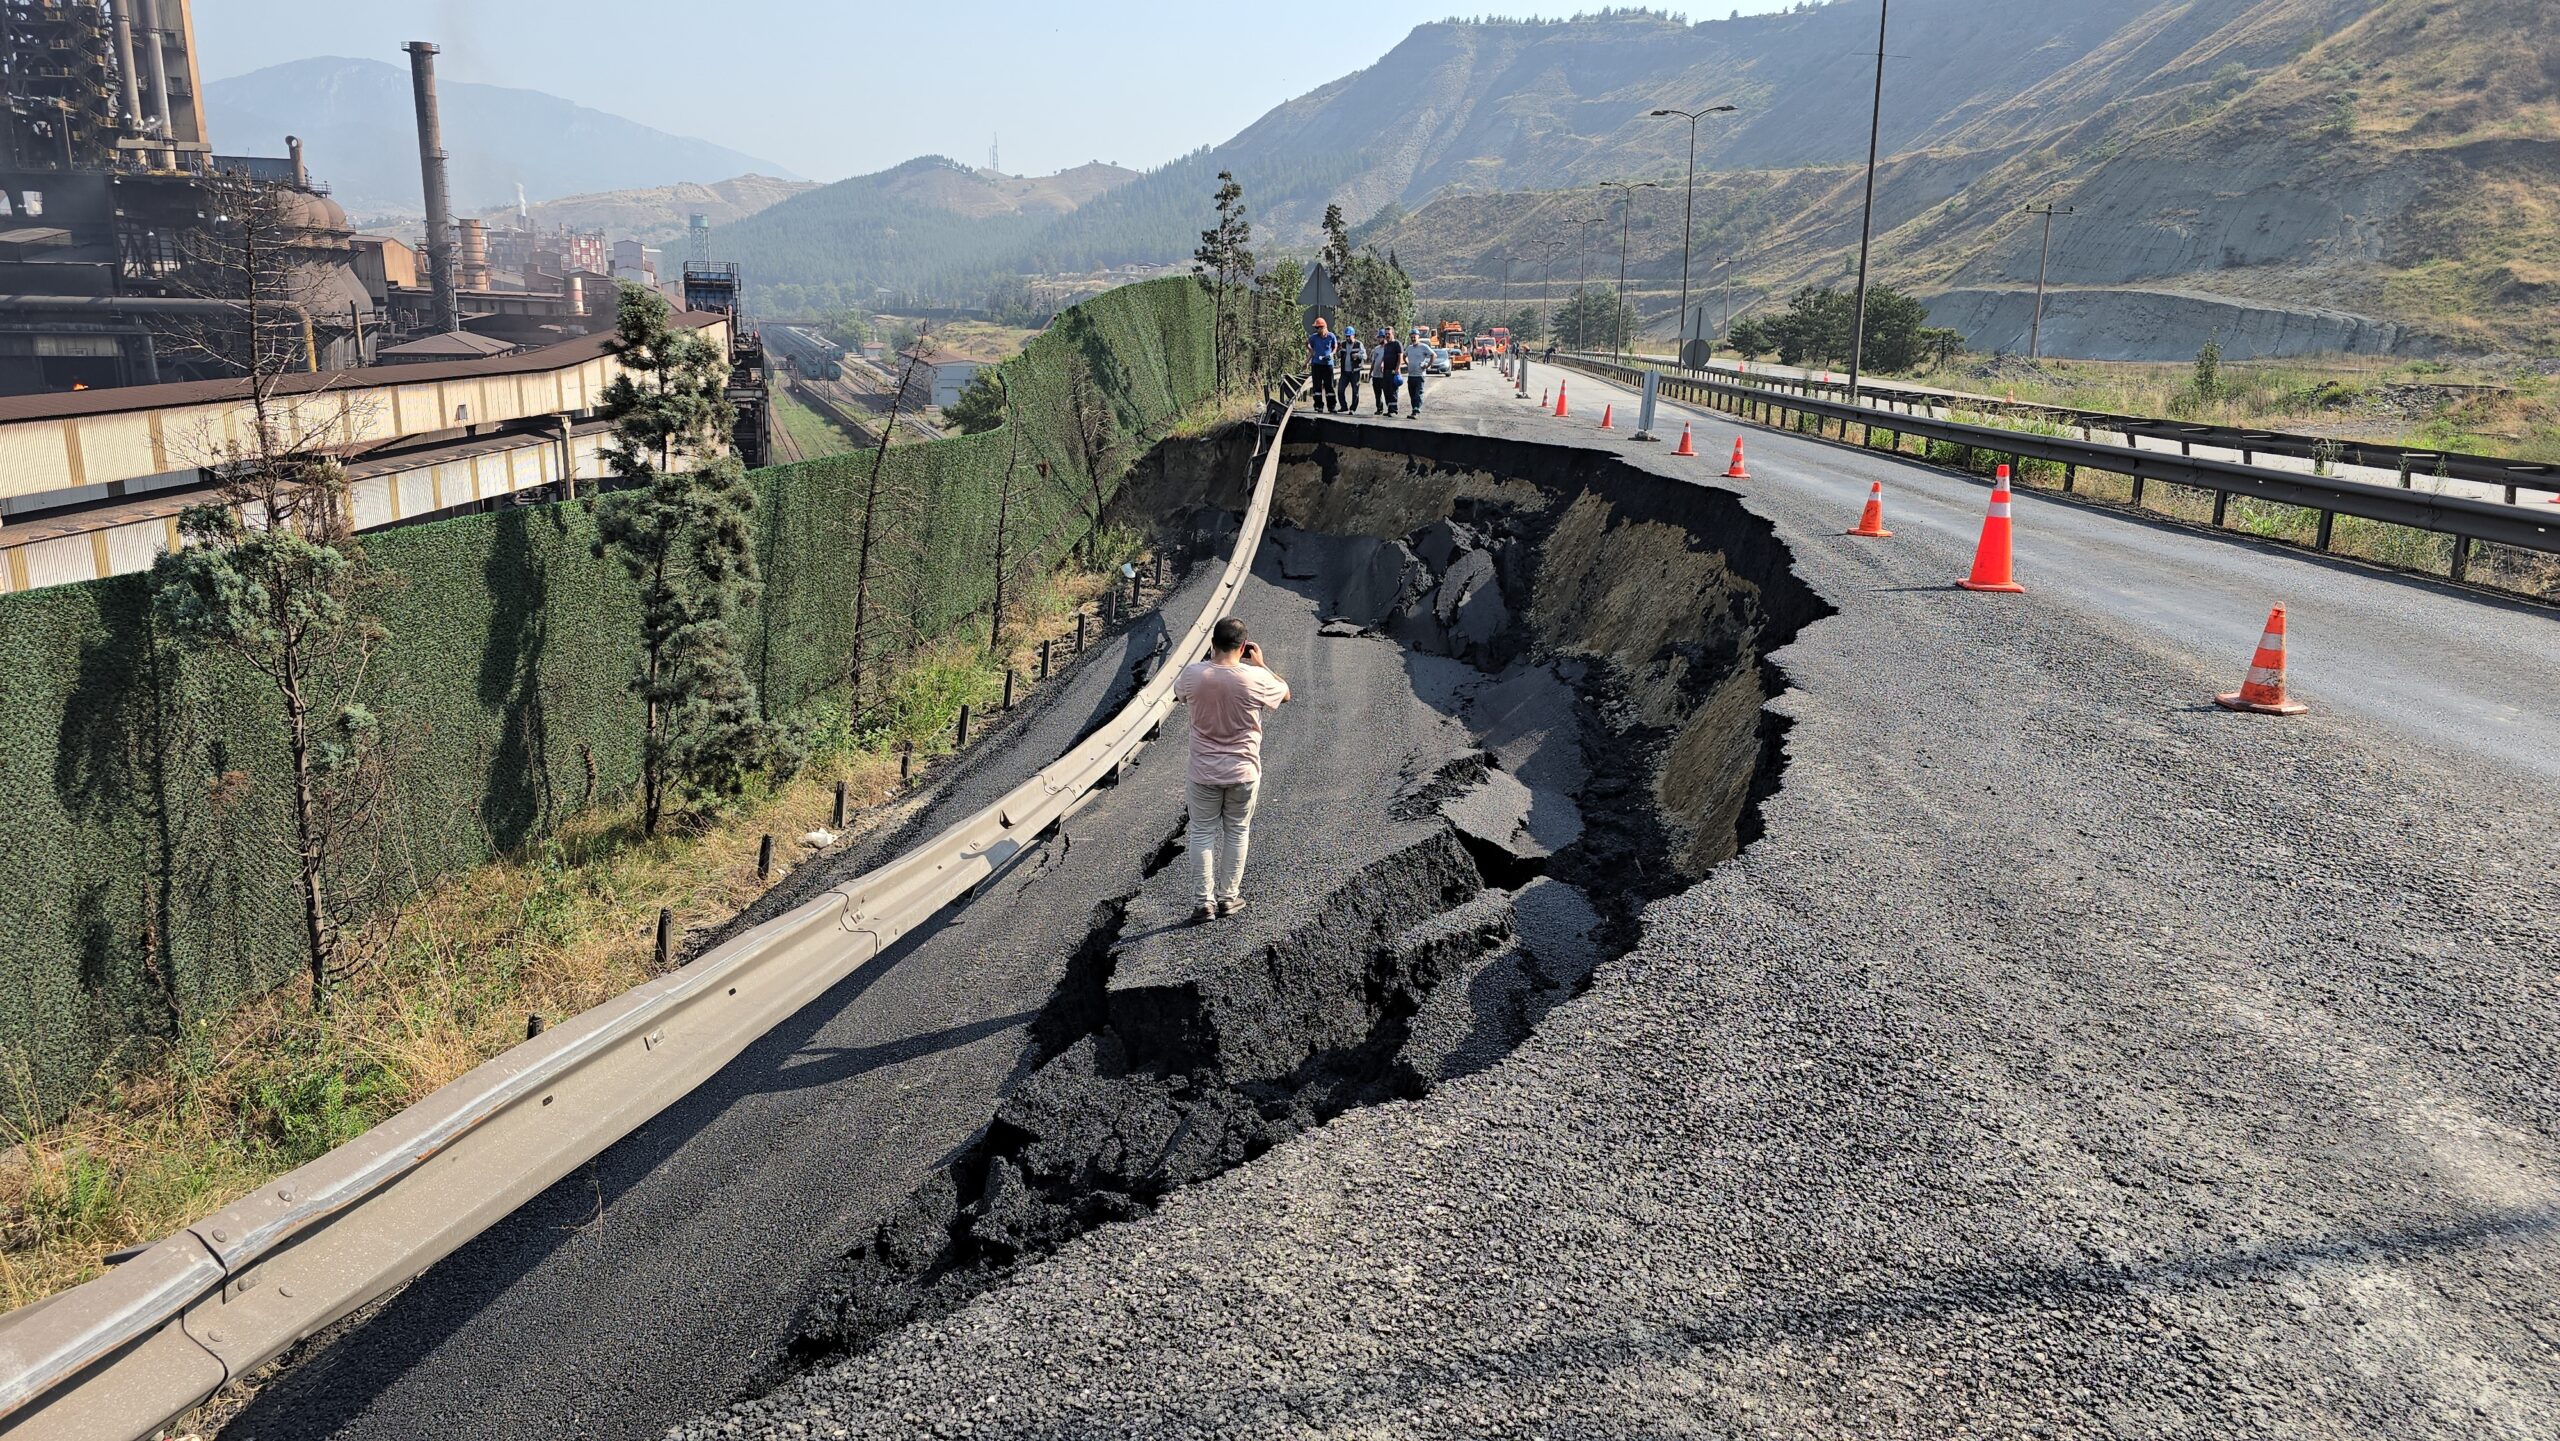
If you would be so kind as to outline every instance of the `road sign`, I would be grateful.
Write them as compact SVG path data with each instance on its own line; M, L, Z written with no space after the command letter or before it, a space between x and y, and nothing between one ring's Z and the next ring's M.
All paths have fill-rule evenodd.
M1298 299L1301 308L1321 312L1337 309L1341 302L1339 293L1325 266L1319 263L1310 266Z

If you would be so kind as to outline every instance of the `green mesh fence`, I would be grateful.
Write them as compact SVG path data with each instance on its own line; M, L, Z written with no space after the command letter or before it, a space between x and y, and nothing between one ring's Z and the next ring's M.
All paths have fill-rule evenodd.
M147 576L130 576L0 598L0 817L0 1050L11 1112L57 1113L135 1049L302 973L279 710L258 678L166 644L153 620ZM596 559L592 501L508 510L380 533L367 548L393 582L375 602L392 638L369 672L366 700L383 720L393 779L380 833L389 888L402 893L533 840L588 803L624 798L637 782L640 715L627 687L637 654L633 590L613 562ZM869 647L877 658L982 618L992 599L998 500L1010 488L1005 530L1024 570L1056 564L1089 525L1092 495L1070 397L1068 350L1080 353L1121 437L1104 495L1145 445L1213 388L1209 297L1195 282L1177 278L1114 290L1075 308L1003 369L1023 428L1012 483L1004 478L1017 439L1004 431L891 449L877 489ZM769 712L786 715L840 690L851 667L857 543L873 457L867 452L763 470L755 477L767 590L754 618L752 667Z

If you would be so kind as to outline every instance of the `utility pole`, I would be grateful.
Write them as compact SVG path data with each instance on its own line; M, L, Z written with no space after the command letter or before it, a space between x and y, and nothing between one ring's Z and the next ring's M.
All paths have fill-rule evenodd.
M1679 115L1689 121L1689 141L1682 253L1680 312L1675 332L1675 348L1679 364L1686 369L1685 335L1688 311L1692 235L1694 215L1695 150L1698 120L1705 115L1732 112L1737 107L1727 102L1692 112L1669 108L1657 109L1649 113L1653 119Z
M1628 242L1631 225L1632 192L1640 188L1662 188L1658 182L1640 182L1602 181L1602 187L1619 189L1621 197L1622 245L1615 308L1612 315L1613 360L1623 361L1627 337L1623 336L1627 306L1625 298Z
M2042 254L2040 258L2037 293L2031 328L2030 359L2040 359L2041 314L2044 304L2054 218L2058 215L2075 215L2075 207L2058 207L2048 202L2040 206L2032 204L2025 207L2025 214L2042 216L2044 220Z
M1889 0L1879 0L1879 28L1873 108L1871 112L1870 148L1868 157L1858 279L1853 326L1853 352L1847 400L1853 406L1859 404L1867 316L1866 311L1880 126Z

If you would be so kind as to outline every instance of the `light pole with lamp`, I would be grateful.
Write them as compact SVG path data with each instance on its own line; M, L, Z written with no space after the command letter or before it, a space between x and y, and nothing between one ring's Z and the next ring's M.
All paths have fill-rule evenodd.
M1663 108L1650 111L1651 118L1681 116L1689 121L1689 145L1682 255L1681 301L1675 348L1680 350L1679 363L1686 369L1687 363L1685 349L1682 345L1687 322L1692 235L1694 216L1695 149L1698 120L1707 115L1732 112L1737 108L1728 102L1692 112L1671 108Z
M1588 230L1592 225L1604 224L1607 217L1603 214L1595 217L1571 219L1566 222L1579 227L1579 242L1575 300L1579 302L1587 288ZM1577 342L1587 341L1588 337L1578 331Z
M1552 346L1559 342L1554 330L1552 305L1550 297L1553 265L1564 249L1572 247L1573 241L1555 238L1535 244L1544 248L1545 267L1542 273L1541 290L1541 321L1542 337Z
M1622 246L1615 307L1612 314L1613 359L1623 363L1626 344L1631 338L1624 335L1628 307L1625 300L1628 241L1631 224L1632 194L1636 188L1664 188L1657 182L1639 182L1601 181L1601 188L1615 188L1621 192Z
M1847 400L1852 407L1859 404L1867 316L1866 312L1880 124L1889 4L1889 0L1878 0L1880 13L1873 109L1871 113L1870 149L1867 164L1858 279L1853 326L1853 348Z
M2040 359L2041 316L2044 305L2054 218L2058 215L2067 216L2076 214L2076 208L2046 202L2042 205L2031 204L2025 207L2025 213L2032 216L2042 216L2044 221L2042 253L2040 258L2037 294L2031 327L2030 359Z

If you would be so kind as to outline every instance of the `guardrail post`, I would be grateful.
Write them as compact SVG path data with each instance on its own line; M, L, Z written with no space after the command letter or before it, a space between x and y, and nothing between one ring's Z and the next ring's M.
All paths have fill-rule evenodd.
M2217 490L2215 494L2212 523L2215 528L2224 528L2230 492Z
M538 1037L545 1030L546 1023L542 1015L538 1013L529 1013L526 1020L525 1039L530 1040Z
M1045 682L1050 677L1052 664L1053 639L1044 639L1040 645L1038 679Z
M2467 536L2456 536L2450 567L2450 578L2457 583L2466 582L2473 540Z
M902 742L899 758L899 779L902 784L907 783L911 778L913 755L913 741Z
M1081 654L1086 647L1087 613L1080 607L1076 613L1076 622L1074 640L1074 654Z
M2315 548L2326 553L2331 547L2335 517L2335 511L2320 510L2315 541Z
M2411 457L2404 451L2400 457L2398 467L2398 484L2400 489L2407 490L2412 488L2412 466Z
M2076 478L2077 467L2076 463L2067 463L2065 469L2062 480L2062 489L2066 494L2075 492Z
M672 937L672 910L663 906L658 913L655 936L655 970L662 973L669 968Z
M759 845L757 865L757 874L760 884L770 879L773 847L773 838L769 833L761 836Z
M2137 472L2130 476L2131 490L2129 504L2135 508L2141 508L2143 501L2146 481L2144 476Z
M831 827L840 830L848 824L848 782L839 779L835 784Z
M1004 673L1002 709L1009 711L1014 703L1015 673L1008 667Z
M955 734L955 749L965 748L968 742L969 724L971 716L971 708L964 703L959 710Z

